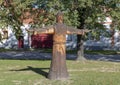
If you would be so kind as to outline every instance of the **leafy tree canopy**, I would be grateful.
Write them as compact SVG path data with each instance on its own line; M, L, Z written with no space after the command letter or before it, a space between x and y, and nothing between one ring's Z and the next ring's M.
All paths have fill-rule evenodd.
M45 12L40 14L40 11L37 17L35 19L36 22L33 24L38 27L41 26L42 26L43 22L46 25L55 23L55 16L58 11L62 11L63 12L65 17L64 16L64 21L67 25L78 26L82 27L81 25L85 26L82 28L96 29L100 28L100 29L104 28L103 25L98 22L98 17L100 17L100 20L101 22L104 21L106 16L108 16L112 17L112 21L114 22L114 26L118 29L120 29L120 25L119 27L120 21L120 0L0 0L0 19L0 26L5 26L9 24L13 26L15 28L19 28L22 24L21 20L20 22L20 17L25 9L29 9L32 10L32 8L36 8L39 9L39 10L43 9ZM4 1L8 1L7 4L8 5L5 5ZM31 13L39 12L37 11L31 11ZM44 20L45 18L46 20L46 21Z

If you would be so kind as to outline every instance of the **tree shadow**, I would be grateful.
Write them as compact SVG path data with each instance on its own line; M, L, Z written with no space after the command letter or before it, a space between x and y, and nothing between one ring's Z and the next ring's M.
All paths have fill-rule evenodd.
M12 71L32 71L43 76L47 78L48 74L48 72L42 71L50 68L34 68L30 66L27 66L27 68L15 70L9 70Z

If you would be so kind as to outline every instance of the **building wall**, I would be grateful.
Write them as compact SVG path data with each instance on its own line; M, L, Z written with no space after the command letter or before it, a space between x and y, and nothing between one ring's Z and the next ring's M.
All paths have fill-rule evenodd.
M1 40L0 43L0 47L3 48L18 48L16 47L18 43L16 38L15 35L15 34L12 29L11 26L7 26L9 27L5 30L8 32L8 37ZM0 28L0 34L1 32L2 36L4 36L3 32Z

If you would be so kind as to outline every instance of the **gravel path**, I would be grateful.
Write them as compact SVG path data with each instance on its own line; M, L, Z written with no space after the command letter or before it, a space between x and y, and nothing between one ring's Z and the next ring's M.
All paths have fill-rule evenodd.
M21 52L11 51L9 52L0 52L0 59L25 59L32 60L30 59L35 60L47 60L51 59L52 54L50 53L44 53L37 51L38 52L32 51L25 51ZM85 54L85 58L89 60L94 60L105 61L120 62L120 55L95 55ZM67 54L67 59L74 60L78 57L77 56L76 54Z

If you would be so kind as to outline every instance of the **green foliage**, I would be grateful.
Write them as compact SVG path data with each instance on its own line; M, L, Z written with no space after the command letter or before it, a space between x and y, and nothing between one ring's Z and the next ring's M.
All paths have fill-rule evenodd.
M47 11L49 15L49 19L52 20L48 22L51 24L52 24L56 22L55 19L56 21L55 17L58 11L62 11L64 14L64 23L68 24L66 25L78 26L79 23L77 18L78 16L78 12L76 10L72 10L73 6L72 8L72 3L74 2L67 0L66 1L60 0L48 0L48 4L47 2L46 6L48 10Z
M109 12L108 10L106 14L110 15L112 18L113 22L113 26L117 28L114 29L119 29L120 31L120 24L119 26L120 22L120 0L108 0L110 1L106 3L106 7L110 9Z
M15 34L18 39L19 34L20 36L21 34L20 26L22 25L22 24L19 19L24 9L26 9L30 7L28 6L34 4L32 3L36 1L32 0L13 0L13 3L12 1L8 7L7 7L3 4L1 3L3 3L1 0L0 9L0 28L5 28L9 26L7 25L11 25L13 27L13 31L15 31Z
M3 2L3 0L0 0L0 4L4 3Z
M105 17L111 16L112 18L113 23L111 24L114 24L114 28L116 29L120 29L120 7L119 3L120 5L120 0L75 0L76 2L76 8L78 9L79 15L80 26L81 27L89 29L93 30L92 31L92 36L96 37L98 39L101 33L100 34L101 30L103 30L103 34L108 35L109 35L105 28L102 24L105 20Z
M39 10L40 9L46 10L45 11L45 13L39 15L37 19L36 20L37 22L32 26L34 27L38 27L38 28L42 26L42 24L49 25L53 24L56 22L55 15L56 15L58 11L62 11L64 14L64 22L65 24L77 27L81 27L93 30L94 29L100 29L105 30L101 23L98 23L98 17L102 23L104 21L106 16L111 16L114 26L116 29L120 29L120 9L120 0L35 0L13 0L10 7L7 7L7 8L2 5L0 7L0 27L4 26L11 25L14 27L15 31L20 29L17 29L23 24L19 21L19 17L21 16L23 10L28 8L30 9L34 7L32 6L37 6ZM48 21L44 22L43 23L44 18L48 19ZM0 0L1 5L2 3L2 1L4 0ZM38 11L35 11L31 13L34 13ZM13 12L14 10L14 15L12 14ZM104 10L108 9L107 10L107 11ZM16 34L18 34L17 32Z

